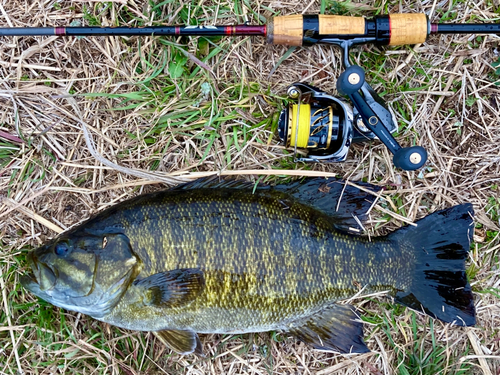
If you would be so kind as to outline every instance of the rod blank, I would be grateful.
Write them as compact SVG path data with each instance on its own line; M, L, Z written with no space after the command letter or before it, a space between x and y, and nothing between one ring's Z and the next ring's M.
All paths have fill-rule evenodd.
M232 25L230 26L157 26L136 28L128 27L37 27L15 28L0 28L0 36L44 36L49 35L72 36L145 36L151 35L166 36L177 36L181 35L192 36L213 36L236 35L255 35L266 36L266 26L238 25Z
M444 23L439 24L431 24L433 30L435 27L435 31L431 30L431 34L500 34L500 24L489 23L481 24L476 23L472 24L460 24Z

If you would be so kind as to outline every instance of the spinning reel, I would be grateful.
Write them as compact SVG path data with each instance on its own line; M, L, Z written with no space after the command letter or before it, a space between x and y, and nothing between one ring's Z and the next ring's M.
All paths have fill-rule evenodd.
M350 144L369 141L377 138L382 141L393 155L393 162L395 166L404 170L415 170L421 168L427 160L427 152L422 146L401 147L391 134L397 130L397 122L382 99L365 80L365 72L361 67L349 64L348 55L348 49L353 42L341 40L334 40L331 44L339 44L344 52L344 64L347 68L340 76L337 82L337 89L339 93L348 97L351 103L345 100L328 94L312 86L297 82L288 88L288 97L294 101L281 113L278 126L280 139L285 143L286 147L293 147L297 156L297 149L303 149L307 151L307 156L296 158L297 161L314 162L341 162L346 160Z

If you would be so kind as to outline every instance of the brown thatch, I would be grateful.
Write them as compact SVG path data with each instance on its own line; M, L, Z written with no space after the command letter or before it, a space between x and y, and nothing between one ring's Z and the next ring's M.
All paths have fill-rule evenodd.
M390 153L378 142L351 147L349 160L342 164L297 164L278 142L273 123L288 85L296 81L308 82L328 92L335 92L335 81L342 69L340 55L334 47L322 46L295 49L285 61L278 63L288 47L269 46L259 38L224 38L206 43L194 38L106 38L18 37L2 38L0 49L0 285L2 291L0 317L0 373L52 374L81 373L292 374L364 374L421 373L500 374L500 335L499 223L500 211L499 182L500 141L498 75L495 64L498 59L498 36L434 36L421 45L392 48L368 46L354 50L350 57L367 70L367 78L393 109L401 128L398 139L404 145L423 144L429 152L429 163L419 172L403 172L392 167ZM366 318L366 341L372 353L350 356L319 352L284 335L266 333L237 336L206 335L201 338L208 358L174 355L150 334L120 330L80 314L59 310L43 303L21 289L18 277L24 272L26 251L120 200L210 173L251 174L245 178L257 179L255 170L278 175L335 175L354 181L361 179L388 187L379 206L374 209L369 229L372 235L382 234L439 209L468 201L474 204L477 226L468 269L477 301L478 327L464 329L442 323L391 304L384 296L354 301ZM261 23L263 16L320 11L321 2L241 1L167 1L155 9L153 2L124 1L45 1L11 0L0 3L0 26L45 26L77 24L126 25L172 24L197 19L204 24ZM327 12L343 11L367 15L389 12L426 12L434 21L444 17L448 22L498 21L498 1L456 2L448 1L392 0L388 1L342 2L325 1ZM171 67L175 62L187 67L179 78L171 78ZM200 68L193 55L205 61ZM190 53L186 60L179 47Z

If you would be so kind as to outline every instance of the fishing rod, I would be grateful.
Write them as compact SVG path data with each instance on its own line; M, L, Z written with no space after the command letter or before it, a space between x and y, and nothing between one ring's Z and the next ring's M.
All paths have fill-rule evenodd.
M415 44L425 42L428 36L434 34L500 34L500 24L490 23L459 24L453 23L430 23L426 14L392 14L390 15L381 15L371 18L330 15L295 15L274 17L268 25L250 25L246 24L223 26L174 26L124 27L17 27L0 28L0 36L45 36L49 35L66 36L144 36L148 35L165 36L249 36L254 35L267 37L268 42L272 44L281 44L293 46L309 45L319 43L328 43L331 38L345 39L370 38L370 42L391 45Z
M292 84L287 91L292 102L281 114L278 127L280 137L287 147L294 147L297 156L297 148L307 149L308 157L298 157L298 161L316 161L337 162L346 160L349 147L353 142L361 142L377 138L385 144L393 155L393 164L405 170L415 170L423 166L427 160L427 152L422 146L401 147L392 135L398 128L396 120L382 99L365 80L365 72L361 67L350 64L349 51L353 45L369 43L392 46L423 43L432 34L500 34L500 24L490 23L458 24L452 23L431 23L426 14L401 14L379 15L371 18L330 15L293 15L273 17L267 25L252 25L246 24L223 26L156 26L136 28L126 27L42 27L0 28L0 36L150 36L264 36L271 45L308 46L319 44L327 44L339 46L343 52L343 64L346 69L337 80L337 91L349 98L353 105L342 99L330 95L314 87L301 83Z

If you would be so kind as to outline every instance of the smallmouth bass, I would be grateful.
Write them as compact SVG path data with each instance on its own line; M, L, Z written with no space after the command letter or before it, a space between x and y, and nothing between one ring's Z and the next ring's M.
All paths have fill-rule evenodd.
M170 190L140 196L115 205L28 254L31 271L20 280L24 287L41 298L59 307L87 314L96 319L131 330L152 331L170 348L182 354L203 352L197 333L241 333L277 330L287 332L319 349L358 353L369 351L363 340L363 329L352 306L336 303L358 294L387 291L397 302L441 320L465 326L476 323L472 292L464 270L472 232L472 205L465 204L434 213L417 222L417 226L404 227L384 237L368 238L347 233L356 223L353 214L362 221L375 196L336 180L313 179L272 187L259 187L236 181L217 181L209 179L186 184ZM376 186L364 184L367 190L378 191Z

